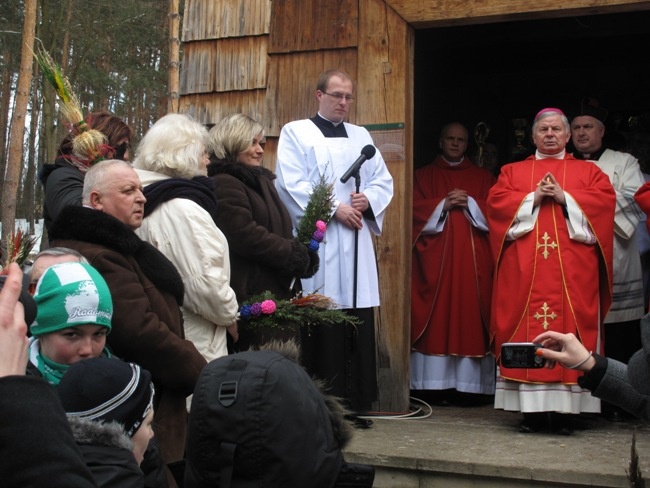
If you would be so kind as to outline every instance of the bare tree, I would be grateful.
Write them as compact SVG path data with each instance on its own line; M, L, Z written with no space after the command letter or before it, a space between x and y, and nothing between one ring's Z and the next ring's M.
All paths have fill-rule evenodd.
M24 0L25 12L22 37L23 41L21 52L21 61L16 94L16 101L12 116L7 166L5 174L5 180L0 208L2 219L2 242L6 244L14 229L15 224L16 201L18 182L23 156L23 139L25 131L26 118L32 74L33 60L32 56L34 44L37 0Z
M9 49L3 49L2 58L5 62L4 69L0 70L0 159L0 175L4 175L6 167L6 157L7 143L6 136L9 126L8 122L10 111L10 104L11 98L10 94L12 85L12 69L10 68L12 61L12 51ZM0 187L0 199L1 201L2 190Z
M168 85L169 94L168 103L168 112L173 113L177 113L179 109L179 72L180 50L179 25L180 27L179 0L169 0L169 54Z
M179 22L182 16L170 16L169 3L156 0L120 3L106 1L92 2L92 8L82 0L36 0L35 42L51 55L69 80L85 114L92 111L110 110L135 129L134 144L154 121L167 112L171 91L178 101L178 88L167 87L168 75L170 39L178 39L179 33L170 36L171 21ZM39 167L55 163L60 143L70 129L60 118L56 94L39 69L34 72L31 84L25 80L21 64L21 47L24 33L15 26L24 26L26 12L34 4L21 0L3 0L6 7L0 17L0 182L0 206L10 205L8 211L15 218L40 218L43 186L36 181ZM27 97L28 85L31 90L26 108L15 109L20 93ZM23 170L6 169L10 158ZM178 12L182 12L183 0L178 0ZM5 232L10 232L14 224L7 224ZM178 59L171 64L179 69ZM0 209L0 219L5 220L5 215ZM19 72L22 78L18 88ZM11 143L13 154L9 155Z
M30 127L28 141L28 155L25 162L22 166L21 176L22 188L19 201L23 210L21 212L19 208L18 216L23 216L28 220L30 234L34 234L35 230L35 220L39 218L42 214L40 202L35 199L35 187L38 185L36 175L38 164L37 156L38 152L37 143L37 136L40 117L40 106L37 99L41 94L35 87L32 91L31 114Z

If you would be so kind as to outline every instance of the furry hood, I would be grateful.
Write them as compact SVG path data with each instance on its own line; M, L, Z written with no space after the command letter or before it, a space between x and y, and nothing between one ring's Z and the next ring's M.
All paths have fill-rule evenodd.
M126 449L132 452L133 446L133 442L127 435L122 425L114 421L108 422L85 419L74 417L67 417L75 440L79 445L89 445L107 447L114 447Z
M259 191L260 189L259 178L266 178L272 181L276 178L275 174L266 168L259 166L254 166L242 163L234 162L226 160L212 160L207 168L209 177L225 174L229 175L241 181L247 186Z
M72 240L81 241L109 248L127 257L133 257L147 277L160 289L173 295L180 306L183 302L184 288L182 278L173 263L151 244L139 238L135 232L119 220L108 214L91 208L69 205L63 209L49 231L50 242L61 240Z

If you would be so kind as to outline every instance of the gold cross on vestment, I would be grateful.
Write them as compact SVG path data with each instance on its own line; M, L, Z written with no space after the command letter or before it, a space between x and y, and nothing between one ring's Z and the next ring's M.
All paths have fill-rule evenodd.
M541 314L538 312L533 315L536 320L543 319L543 323L542 323L544 330L547 330L550 324L547 319L554 320L558 315L554 312L548 313L549 309L548 305L545 301L541 309L543 313Z
M555 249L559 246L554 242L553 242L549 244L548 241L550 237L546 231L542 237L544 243L537 243L536 246L536 250L543 247L545 249L542 253L545 259L547 259L550 254L548 250L549 246L551 249Z

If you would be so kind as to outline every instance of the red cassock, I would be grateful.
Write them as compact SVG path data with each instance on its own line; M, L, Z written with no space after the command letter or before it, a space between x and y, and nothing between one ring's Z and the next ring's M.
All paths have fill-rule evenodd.
M487 234L473 226L460 208L449 210L442 232L435 234L420 234L437 206L451 190L457 188L466 191L468 195L474 198L484 215L488 192L495 180L490 172L473 164L467 158L457 166L451 166L439 157L433 163L416 171L414 185L412 289L412 316L411 339L412 349L427 355L453 355L469 357L483 357L489 353L488 334L492 273L493 266Z
M650 181L648 181L638 189L634 197L641 210L648 215L650 215ZM650 218L646 220L646 224L649 234L650 232Z
M611 303L613 236L615 192L607 176L595 164L568 156L564 159L536 159L532 156L525 160L504 166L497 182L490 192L487 209L491 245L496 265L494 277L491 330L491 339L495 354L499 354L502 342L529 342L547 329L565 333L574 333L588 350L597 352L600 328ZM587 244L570 239L564 208L549 197L543 198L534 229L514 240L507 240L506 235L516 218L525 197L536 189L538 183L548 171L552 173L561 187L576 201L586 219L582 224L596 237L596 244ZM510 369L501 367L500 371L503 378L522 382L575 384L580 372L558 367L551 369Z

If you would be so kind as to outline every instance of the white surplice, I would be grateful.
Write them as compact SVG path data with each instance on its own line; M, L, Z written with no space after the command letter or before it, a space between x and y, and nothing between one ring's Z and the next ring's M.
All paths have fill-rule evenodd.
M334 186L335 210L340 202L351 204L351 194L355 192L355 178L351 178L344 184L339 180L359 156L363 147L374 142L366 128L344 123L349 138L337 137L327 139L312 121L306 119L289 123L283 127L279 140L276 171L276 187L281 198L289 211L295 229L303 215L313 188L322 175ZM357 308L379 306L378 276L373 237L381 234L384 215L393 194L393 181L379 150L374 157L365 161L360 170L360 191L366 195L375 217L374 221L364 218L363 227L358 233ZM319 248L320 268L313 278L301 280L304 292L317 292L328 296L341 308L353 308L354 231L332 218L328 225L324 240Z

